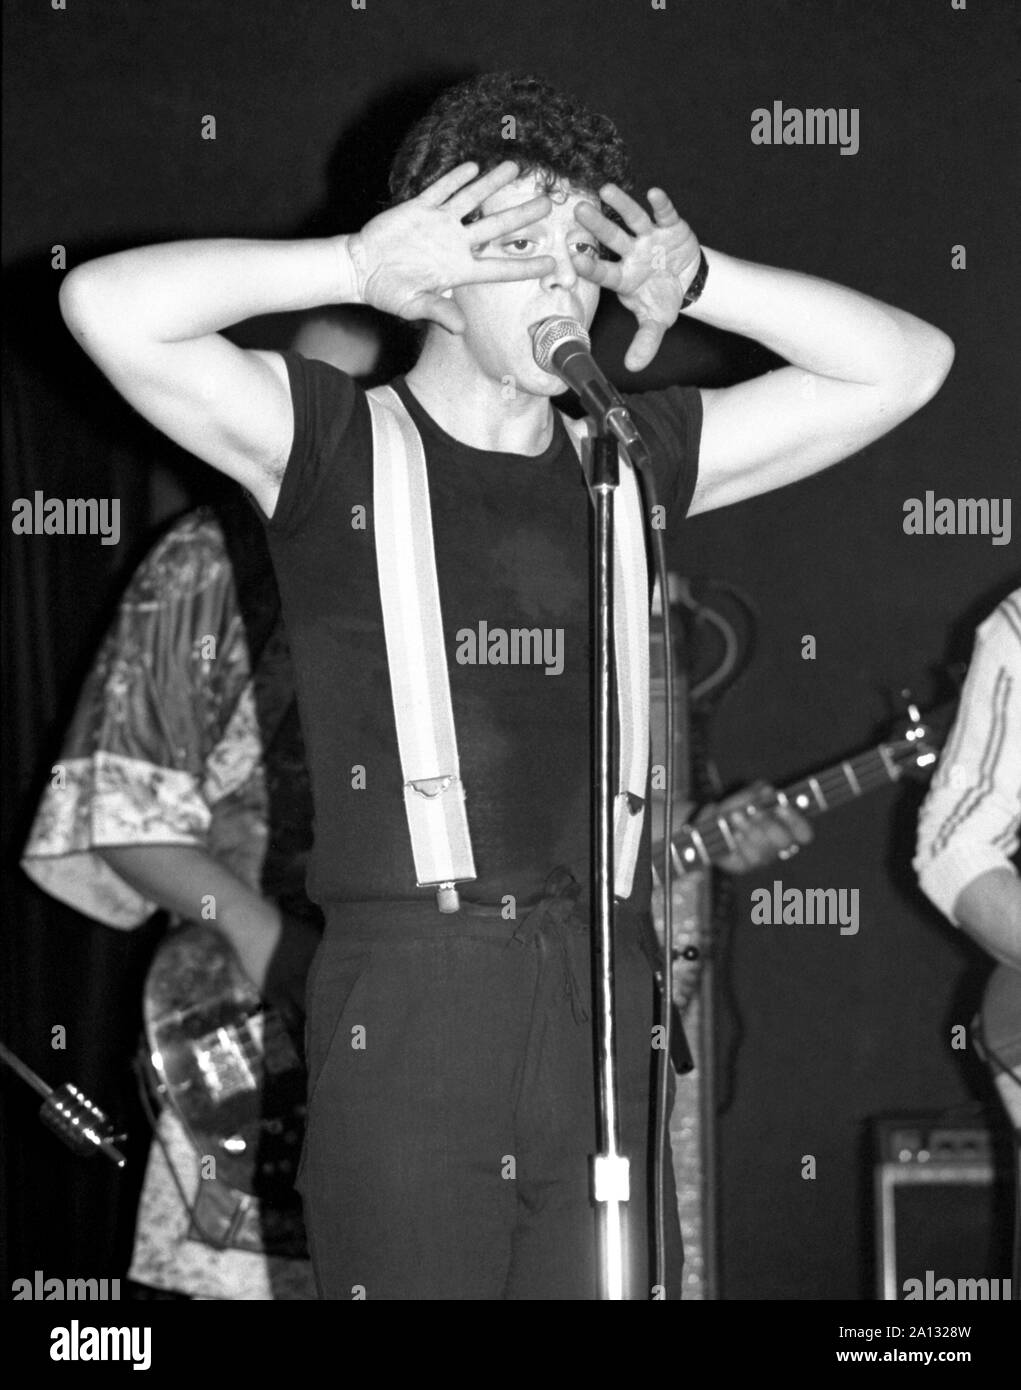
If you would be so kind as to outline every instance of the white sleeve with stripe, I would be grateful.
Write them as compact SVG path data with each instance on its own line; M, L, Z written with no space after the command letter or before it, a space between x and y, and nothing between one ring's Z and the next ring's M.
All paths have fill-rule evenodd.
M917 852L913 862L923 892L956 925L953 907L961 891L978 876L995 868L1014 869L1010 861L1019 848L1018 827L1021 820L1021 588L1010 595L978 629L973 657L962 693L960 709L919 816Z

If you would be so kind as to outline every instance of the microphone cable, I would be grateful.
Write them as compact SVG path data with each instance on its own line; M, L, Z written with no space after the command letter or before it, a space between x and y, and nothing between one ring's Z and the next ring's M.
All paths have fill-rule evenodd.
M661 596L661 626L664 662L665 726L665 779L663 859L661 877L663 896L663 960L660 975L660 1047L655 1069L655 1119L653 1129L653 1181L655 1262L654 1287L666 1300L666 1157L669 1140L669 1068L671 1064L671 1037L673 1006L673 876L672 851L675 771L674 662L667 564L662 528L650 527L655 569ZM629 445L628 455L642 486L645 499L647 517L651 517L658 503L656 483L647 449L643 441L639 446Z

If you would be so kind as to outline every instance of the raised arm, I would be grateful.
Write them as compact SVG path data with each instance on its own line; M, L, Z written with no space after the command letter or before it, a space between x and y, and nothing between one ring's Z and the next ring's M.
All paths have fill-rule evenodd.
M725 506L805 477L853 454L920 409L937 392L953 362L953 345L943 332L907 312L841 286L811 276L754 264L713 251L707 253L711 267L703 295L687 312L692 317L758 341L791 364L730 388L702 391L704 407L700 475L691 509L693 513Z
M300 242L200 241L158 245L104 257L72 270L61 287L60 302L64 318L78 342L131 405L184 448L241 483L271 516L292 440L293 417L284 361L275 353L238 349L218 331L257 314L308 308L327 302L355 302L355 279L350 257L343 254L344 238Z
M475 280L528 280L548 271L549 258L506 261L475 257L475 248L548 212L549 200L541 196L467 226L461 219L517 174L517 166L508 161L480 178L476 164L460 165L414 198L373 218L359 234L304 241L264 242L237 240L197 241L155 246L103 257L72 270L61 287L61 310L75 337L121 394L146 418L189 451L241 483L272 516L293 436L293 415L285 365L278 354L237 348L222 336L222 330L249 317L334 303L366 303L405 318L433 318L455 333L463 330L463 319L444 291Z
M695 513L727 505L798 480L857 451L920 408L937 391L953 361L953 346L946 334L916 317L856 292L810 276L750 263L705 247L707 273L700 296L683 310L688 316L758 341L791 364L729 389L702 390L704 409L698 482L690 511ZM622 304L636 316L639 327L624 364L639 371L651 362L667 329L674 323L701 267L702 247L662 189L649 189L650 213L613 184L599 192L631 228L625 232L591 204L579 206L578 219L622 259L575 263L579 273L617 292Z

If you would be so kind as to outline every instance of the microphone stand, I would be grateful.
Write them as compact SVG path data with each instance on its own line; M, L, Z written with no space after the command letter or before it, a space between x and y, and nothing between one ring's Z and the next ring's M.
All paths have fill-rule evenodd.
M593 673L594 677L593 768L595 822L592 901L594 914L593 963L594 1024L597 1074L596 1085L599 1152L593 1158L593 1196L599 1210L601 1299L621 1302L625 1297L626 1208L629 1198L629 1159L621 1154L615 1043L613 914L614 902L613 825L614 725L613 559L614 495L619 482L618 442L602 426L588 441L591 483L594 503L592 530L592 575L594 611Z
M589 484L593 497L592 545L593 653L593 740L592 763L594 823L593 877L591 898L593 915L592 964L598 1146L592 1165L593 1196L599 1212L601 1298L617 1302L625 1298L626 1211L630 1193L630 1163L620 1150L614 987L614 856L613 851L614 695L613 586L614 494L619 482L618 440L636 469L644 470L651 459L622 399L588 356L589 336L578 322L561 316L543 320L533 331L533 354L539 367L560 377L577 395L597 428L586 440ZM663 1183L656 1182L656 1286L665 1289L665 1227ZM658 1137L665 1129L668 1059L657 1071L656 1102L657 1174L662 1166ZM665 823L667 845L671 836L672 738L672 682L668 656L667 677L668 790ZM664 922L668 963L671 943L670 860L664 857ZM671 983L669 963L663 977L664 1025L669 1043ZM665 592L667 580L662 535L656 532L653 542ZM664 631L669 649L668 605L664 605Z

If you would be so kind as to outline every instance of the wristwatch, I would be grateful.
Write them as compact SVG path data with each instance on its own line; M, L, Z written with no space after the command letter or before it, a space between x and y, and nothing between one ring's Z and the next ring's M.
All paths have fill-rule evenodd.
M681 311L685 310L697 301L703 290L707 279L709 267L704 251L700 249L700 258L698 268L685 293L681 306Z

